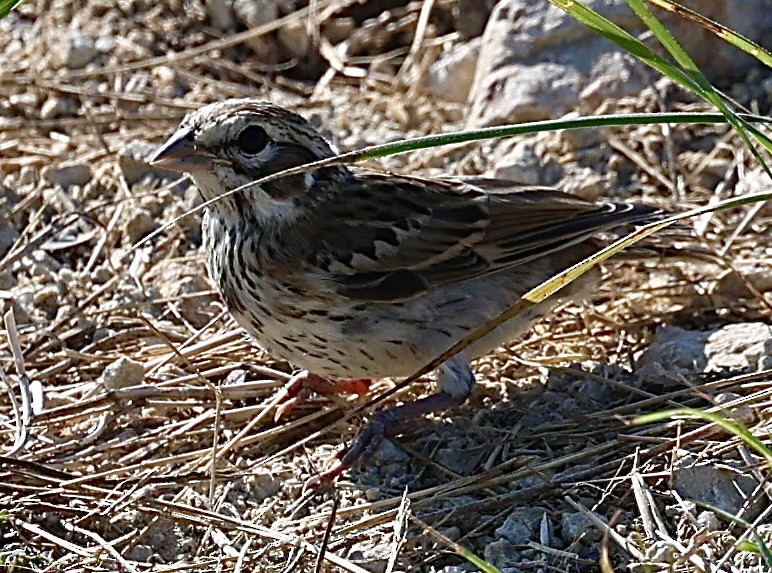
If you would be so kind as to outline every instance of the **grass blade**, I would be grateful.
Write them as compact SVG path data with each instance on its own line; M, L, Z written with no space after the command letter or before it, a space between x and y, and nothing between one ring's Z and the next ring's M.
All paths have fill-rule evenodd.
M0 19L5 17L19 5L25 0L0 0Z
M697 23L702 27L708 30L721 39L741 50L751 55L767 66L772 68L772 54L762 46L717 22L706 17L682 5L670 0L645 0L648 2L670 12Z
M633 420L633 424L640 425L652 423L683 416L700 418L718 425L739 438L765 458L768 464L772 469L772 451L757 438L746 428L741 424L724 417L716 413L690 408L679 408L642 415L637 417Z

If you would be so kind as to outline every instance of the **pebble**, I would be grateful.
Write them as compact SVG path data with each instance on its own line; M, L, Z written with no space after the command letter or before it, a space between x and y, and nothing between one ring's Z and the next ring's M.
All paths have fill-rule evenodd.
M107 366L100 377L99 382L105 387L113 390L136 386L140 385L144 379L144 368L142 364L126 357L120 357L119 359Z
M89 164L81 162L72 162L74 163L63 164L56 167L51 167L44 169L43 174L46 180L55 185L58 185L66 189L73 186L83 186L91 180L92 174L91 168Z
M64 50L65 64L70 69L79 69L84 67L94 59L99 53L95 44L95 40L90 36L83 34L77 34L67 39Z

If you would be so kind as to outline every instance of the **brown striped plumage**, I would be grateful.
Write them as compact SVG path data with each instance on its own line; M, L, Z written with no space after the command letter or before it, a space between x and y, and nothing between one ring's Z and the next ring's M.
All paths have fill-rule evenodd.
M487 320L507 309L525 292L598 249L591 236L623 225L646 222L661 215L656 208L628 203L590 202L555 190L486 179L429 179L335 166L281 179L219 199L207 209L204 226L205 249L210 273L235 319L268 351L314 373L333 378L372 378L410 375ZM328 144L302 117L276 106L252 100L231 100L206 106L188 116L154 159L167 168L189 172L206 200L270 174L335 154ZM496 330L439 369L437 394L378 416L347 461L375 447L392 422L465 401L475 384L468 361L514 338L536 316L548 312L556 302L550 300ZM580 284L564 294L578 295Z

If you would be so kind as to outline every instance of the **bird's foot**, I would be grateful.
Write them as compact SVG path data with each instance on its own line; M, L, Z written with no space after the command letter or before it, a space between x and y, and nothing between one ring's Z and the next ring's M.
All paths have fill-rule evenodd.
M360 462L365 461L375 453L385 438L400 435L414 428L415 420L429 413L449 408L463 403L466 399L467 395L455 397L445 392L440 392L429 396L376 414L349 448L340 452L337 461L333 467L319 475L308 480L304 486L304 490L316 489L332 483L345 471Z
M367 379L329 379L304 370L295 375L290 379L285 387L285 396L281 404L277 408L274 418L276 422L283 418L299 405L306 401L313 392L334 400L342 394L347 394L361 396L365 395L369 390L371 381Z

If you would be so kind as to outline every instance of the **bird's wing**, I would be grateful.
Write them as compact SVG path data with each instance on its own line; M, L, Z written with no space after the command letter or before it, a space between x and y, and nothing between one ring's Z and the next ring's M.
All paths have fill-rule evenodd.
M394 302L413 298L436 286L475 278L521 264L584 240L596 232L624 224L645 221L656 217L658 209L626 203L595 203L547 188L525 187L499 180L474 179L462 182L450 180L428 180L373 172L363 172L346 183L346 191L318 204L313 217L314 223L305 230L304 243L309 246L308 262L332 276L339 290L349 298L366 301Z

